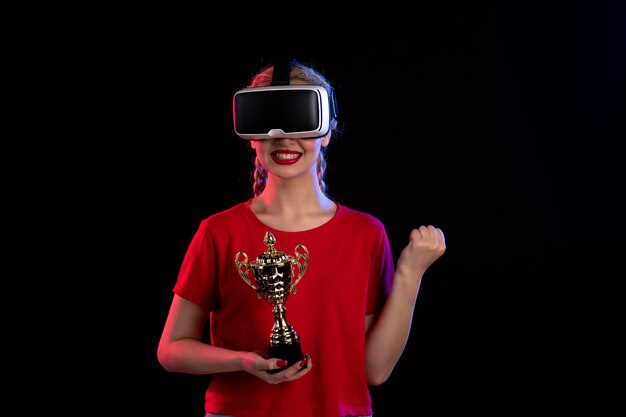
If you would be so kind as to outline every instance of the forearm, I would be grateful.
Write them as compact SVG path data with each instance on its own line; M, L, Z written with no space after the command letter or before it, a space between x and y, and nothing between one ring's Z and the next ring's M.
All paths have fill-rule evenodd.
M194 374L209 374L225 372L239 371L243 369L242 363L245 353L226 349L204 343L195 339L189 338L174 341L160 348L158 352L158 359L161 364L167 371Z
M387 380L403 352L406 345L411 328L412 318L423 271L418 278L404 276L401 272L397 272L394 278L392 288L389 296L379 315L369 330L366 336L366 372L369 385L379 385Z

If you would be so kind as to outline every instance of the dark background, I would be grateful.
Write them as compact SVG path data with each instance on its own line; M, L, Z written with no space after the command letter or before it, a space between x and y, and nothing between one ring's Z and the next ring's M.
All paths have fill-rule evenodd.
M432 2L401 6L385 3L338 10L323 4L303 4L307 12L270 4L251 6L188 2L167 5L138 3L116 15L113 60L106 63L116 81L117 117L123 126L112 141L120 143L112 165L116 179L115 202L122 218L116 224L120 265L111 291L120 301L115 346L120 362L110 369L115 382L109 389L109 402L141 416L202 416L204 392L209 376L167 374L156 361L156 349L184 251L202 219L249 197L252 150L232 132L231 97L264 65L276 57L293 57L324 72L336 89L343 132L329 147L327 180L330 194L343 204L375 215L385 223L396 258L407 241L410 229L426 223L442 227L448 244L447 253L426 273L418 299L408 346L388 382L372 389L376 417L450 410L507 414L517 411L578 411L620 407L622 350L617 347L624 327L617 315L621 301L618 285L625 275L621 266L624 180L623 167L625 58L624 6L618 2L600 1L586 4L563 2Z

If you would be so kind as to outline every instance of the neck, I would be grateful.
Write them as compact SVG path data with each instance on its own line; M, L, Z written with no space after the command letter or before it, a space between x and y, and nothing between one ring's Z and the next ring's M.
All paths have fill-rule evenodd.
M302 213L328 210L330 207L334 207L333 201L322 192L317 178L305 177L288 179L269 179L265 190L254 199L270 212L298 212Z

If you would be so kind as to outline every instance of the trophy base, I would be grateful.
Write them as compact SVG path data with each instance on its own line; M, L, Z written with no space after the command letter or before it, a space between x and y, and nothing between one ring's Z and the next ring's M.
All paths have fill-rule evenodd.
M299 342L295 342L291 344L274 345L270 345L269 350L269 357L283 359L288 361L288 364L280 368L272 370L268 370L267 372L273 374L281 371L304 359Z

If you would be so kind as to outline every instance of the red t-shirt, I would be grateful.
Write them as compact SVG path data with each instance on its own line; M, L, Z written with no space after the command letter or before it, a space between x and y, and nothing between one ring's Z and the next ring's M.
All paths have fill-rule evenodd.
M339 205L336 214L326 223L309 231L285 232L264 225L250 209L250 202L246 201L203 220L191 242L184 258L174 292L210 312L210 335L212 344L233 350L250 351L266 350L274 321L272 306L243 281L235 265L236 254L241 251L247 254L249 264L268 249L263 240L268 230L276 237L275 249L295 258L295 247L302 243L309 251L308 266L294 294L290 294L284 305L286 309L285 317L297 333L303 352L312 354L314 366L310 373L297 381L278 384L269 384L246 372L233 372L213 374L206 393L205 411L243 417L329 417L372 414L371 399L365 377L365 315L378 312L389 293L394 272L394 262L384 225L371 215Z

